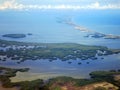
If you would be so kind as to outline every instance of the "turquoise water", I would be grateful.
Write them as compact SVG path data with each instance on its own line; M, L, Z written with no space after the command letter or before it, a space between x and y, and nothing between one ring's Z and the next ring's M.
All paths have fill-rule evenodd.
M58 11L52 10L54 11L47 10L49 11L0 11L0 35L6 34L9 33L23 33L27 34L28 33L32 33L33 35L20 39L13 39L7 38L0 36L1 39L17 41L32 42L56 43L67 42L78 43L83 44L94 45L98 45L107 46L111 48L120 48L120 40L118 39L113 40L111 39L106 39L98 38L100 39L94 38L85 38L86 33L81 32L73 27L64 23L60 23L56 20L60 19L64 20L70 18L71 18L73 22L88 29L107 34L111 34L120 35L120 11L118 10L94 10L86 11L88 10L81 11L83 10L77 11ZM30 68L30 73L42 73L44 76L47 73L52 77L57 74L57 76L70 76L78 78L88 78L91 71L100 70L120 69L120 54L116 55L105 56L103 60L99 57L99 59L97 60L83 60L85 61L77 60L71 60L72 64L68 64L68 61L64 62L60 60L52 61L54 62L49 62L49 60L41 60L33 61L29 60L24 62L20 64L18 64L14 61L8 60L5 62L0 61L0 66L15 67L26 67ZM82 64L78 66L78 62L82 62ZM46 78L50 78L47 76L43 77ZM89 62L89 64L86 63ZM33 77L35 76L30 76Z

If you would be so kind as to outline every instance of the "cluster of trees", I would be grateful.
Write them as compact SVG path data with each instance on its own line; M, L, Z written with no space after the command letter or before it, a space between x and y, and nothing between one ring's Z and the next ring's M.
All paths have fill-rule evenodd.
M0 45L2 48L4 44L4 47L15 45L17 47L18 45L18 47L22 45L26 47L18 49L9 48L7 51L1 50L0 51L0 55L4 55L7 56L4 60L8 58L11 58L13 60L19 60L21 62L28 59L34 60L39 59L46 59L55 60L59 58L59 59L64 60L76 59L78 58L84 60L89 59L93 59L93 60L97 59L96 54L97 54L97 50L102 51L106 51L106 53L101 55L109 55L117 52L118 54L120 51L120 50L115 50L117 51L113 50L115 51L109 49L105 47L97 46L91 46L78 44L70 43L25 43L21 42L11 41L0 40ZM31 48L26 48L30 46L31 46L31 45L35 47Z

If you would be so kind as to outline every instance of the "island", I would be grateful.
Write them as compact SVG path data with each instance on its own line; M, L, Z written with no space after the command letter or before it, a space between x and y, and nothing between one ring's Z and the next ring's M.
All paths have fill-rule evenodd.
M102 56L116 54L120 53L120 49L110 49L106 47L102 46L97 46L85 45L73 43L29 43L13 41L0 40L0 60L5 61L9 59L16 60L18 61L18 63L22 62L26 60L32 60L49 59L50 61L59 59L63 61L70 60L74 60L78 59L78 58L82 60L86 60L90 59L95 60L97 59L97 56Z
M2 37L14 38L25 38L26 36L26 34L5 34L1 36L4 36Z
M95 38L99 38L110 39L120 39L120 36L118 35L106 34L95 32L97 33L92 33L85 36L83 36L88 38L89 37Z
M6 88L10 88L17 87L17 89L15 90L119 90L120 88L120 70L101 71L95 71L90 73L90 77L92 78L86 79L77 79L70 77L63 76L49 79L50 80L45 81L41 79L34 80L30 81L12 82L10 81L10 77L14 77L15 76L17 71L22 71L24 72L30 70L25 68L21 69L16 69L10 68L0 67L0 80L1 82L3 87Z

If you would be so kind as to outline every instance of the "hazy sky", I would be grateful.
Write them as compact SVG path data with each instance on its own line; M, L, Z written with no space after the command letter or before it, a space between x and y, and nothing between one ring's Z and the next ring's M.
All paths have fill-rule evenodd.
M120 9L120 0L0 0L0 10L13 9L24 9L22 10L27 9Z
M100 2L102 4L106 4L104 3L108 4L106 3L113 4L113 3L116 4L120 3L120 0L15 0L14 1L19 2L25 4L23 3L29 4L33 4L34 3L38 4L39 2L39 4L44 3L50 4L51 3L57 4L61 3L65 4L64 3L72 4L73 3L78 3L76 4L81 3L88 4L86 3L90 4L88 3ZM0 3L2 3L6 1L12 1L14 0L4 0L0 0Z

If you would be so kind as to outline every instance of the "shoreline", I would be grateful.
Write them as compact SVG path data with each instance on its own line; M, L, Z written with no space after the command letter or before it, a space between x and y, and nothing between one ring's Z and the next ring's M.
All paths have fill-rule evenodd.
M17 70L18 69L13 69L9 68L1 67L1 70L11 70L6 72L10 72L8 73L8 77L7 75L5 76L0 75L0 80L2 80L4 81L2 81L3 85L4 86L0 87L1 89L2 87L6 87L6 89L5 90L25 90L27 89L25 88L30 88L26 90L30 90L30 89L33 90L36 88L34 87L39 88L37 89L42 88L40 90L55 90L51 88L55 87L56 89L58 85L61 88L65 85L65 86L68 85L71 87L71 86L75 88L76 86L76 88L80 88L93 85L97 85L98 86L102 84L102 87L107 88L113 86L111 87L115 89L112 90L118 90L116 89L120 88L119 84L119 80L120 76L119 78L120 73L120 69L118 70L102 71L96 71L92 72L89 74L91 78L89 79L76 79L71 77L63 76L58 77L54 78L50 78L49 80L44 81L40 79L38 79L30 81L13 82L9 81L10 79L10 77L15 77L13 76L12 76L9 74L13 72L13 70ZM108 85L107 87L104 87L104 84L101 83L104 83ZM7 79L8 79L7 83L6 84L5 78ZM19 86L19 88L17 89L15 87L15 86ZM86 90L84 89L78 89L81 90ZM75 83L76 84L71 84L71 83ZM5 79L1 78L3 77L5 77L3 78ZM65 87L68 88L70 87ZM90 89L93 90L95 89ZM20 70L22 70L21 68ZM3 88L3 90L5 89ZM59 89L61 90L63 89ZM16 72L15 73L16 75ZM62 84L59 84L60 83ZM34 89L31 89L32 88Z
M76 24L71 20L71 18L67 20L62 20L61 23L64 23L74 27L74 29L79 30L82 32L86 33L90 33L85 36L84 37L90 38L88 37L97 38L111 39L120 39L120 35L106 34L99 32L95 32L97 31L90 30L86 28Z
M81 76L78 75L74 77L75 76L65 75L58 73L54 74L56 73L51 74L53 73L38 73L24 72L17 72L15 77L11 77L10 79L12 83L24 81L32 81L37 79L41 79L45 81L51 79L49 78L53 78L63 76L72 77L76 79L81 79L85 78L89 79L90 78L89 73L88 75L89 77L85 77L81 75Z
M105 56L109 55L116 54L120 53L120 49L110 49L106 47L102 46L86 45L79 44L73 43L30 43L20 42L12 41L0 40L0 50L1 48L0 52L2 56L0 56L0 58L2 61L6 61L8 59L14 60L18 60L18 62L16 63L20 64L20 63L25 61L26 60L30 59L31 60L44 59L55 60L59 59L63 61L74 59L75 61L78 58L82 60L89 60L87 59L97 60L97 59L96 55L101 56Z

